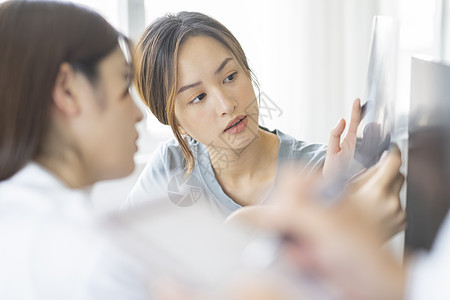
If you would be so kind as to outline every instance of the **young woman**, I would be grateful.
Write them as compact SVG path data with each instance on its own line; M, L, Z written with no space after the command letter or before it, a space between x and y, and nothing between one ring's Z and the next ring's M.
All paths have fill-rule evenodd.
M139 92L143 100L160 122L171 126L176 139L161 146L153 159L147 165L124 205L131 205L157 198L169 198L178 206L190 206L199 203L206 204L226 216L240 207L264 202L276 181L280 166L287 162L298 161L305 165L305 169L322 170L329 174L337 163L353 155L360 116L360 106L358 98L354 103L348 134L341 145L340 139L346 123L342 119L331 134L328 149L323 145L305 143L277 130L271 131L258 125L258 101L259 93L255 93L256 79L249 67L245 54L239 43L227 28L212 18L197 12L181 12L175 15L168 15L160 18L150 25L143 34L137 48L137 70L135 80Z
M134 165L133 156L137 149L136 142L138 135L134 125L143 117L128 92L132 70L126 39L100 16L92 11L67 3L47 1L8 1L0 4L0 233L1 240L0 255L0 299L146 299L147 287L134 276L134 269L120 252L107 242L96 226L89 202L89 186L100 180L122 177L132 172Z

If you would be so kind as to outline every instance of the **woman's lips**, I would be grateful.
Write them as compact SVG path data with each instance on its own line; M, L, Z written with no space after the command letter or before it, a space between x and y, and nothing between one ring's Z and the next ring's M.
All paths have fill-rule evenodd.
M230 134L237 134L243 131L247 126L248 120L247 116L240 116L229 122L227 127L224 131Z

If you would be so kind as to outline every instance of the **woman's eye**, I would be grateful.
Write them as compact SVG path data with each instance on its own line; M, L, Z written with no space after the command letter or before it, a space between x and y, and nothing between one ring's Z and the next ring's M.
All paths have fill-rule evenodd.
M202 101L205 98L206 94L204 93L202 93L199 95L189 103L193 104L198 103Z
M233 73L227 77L226 78L224 81L225 82L230 82L234 81L237 74L237 72Z

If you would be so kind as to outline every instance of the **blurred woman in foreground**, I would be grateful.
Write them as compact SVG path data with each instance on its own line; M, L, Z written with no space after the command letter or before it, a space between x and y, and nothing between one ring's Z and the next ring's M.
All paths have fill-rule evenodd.
M126 176L134 169L133 156L137 149L136 142L138 135L134 125L143 117L128 92L133 74L127 40L95 12L68 3L44 1L9 1L0 4L0 235L1 239L0 256L0 299L145 299L147 295L146 287L134 277L131 266L128 273L127 260L105 240L96 227L89 201L89 187L98 181Z

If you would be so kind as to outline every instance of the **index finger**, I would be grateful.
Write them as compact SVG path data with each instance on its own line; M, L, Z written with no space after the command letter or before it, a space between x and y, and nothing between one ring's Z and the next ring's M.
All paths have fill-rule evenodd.
M352 142L356 140L357 130L361 120L361 110L360 99L358 98L354 100L352 108L351 117L347 134L346 133L345 141L348 142Z

